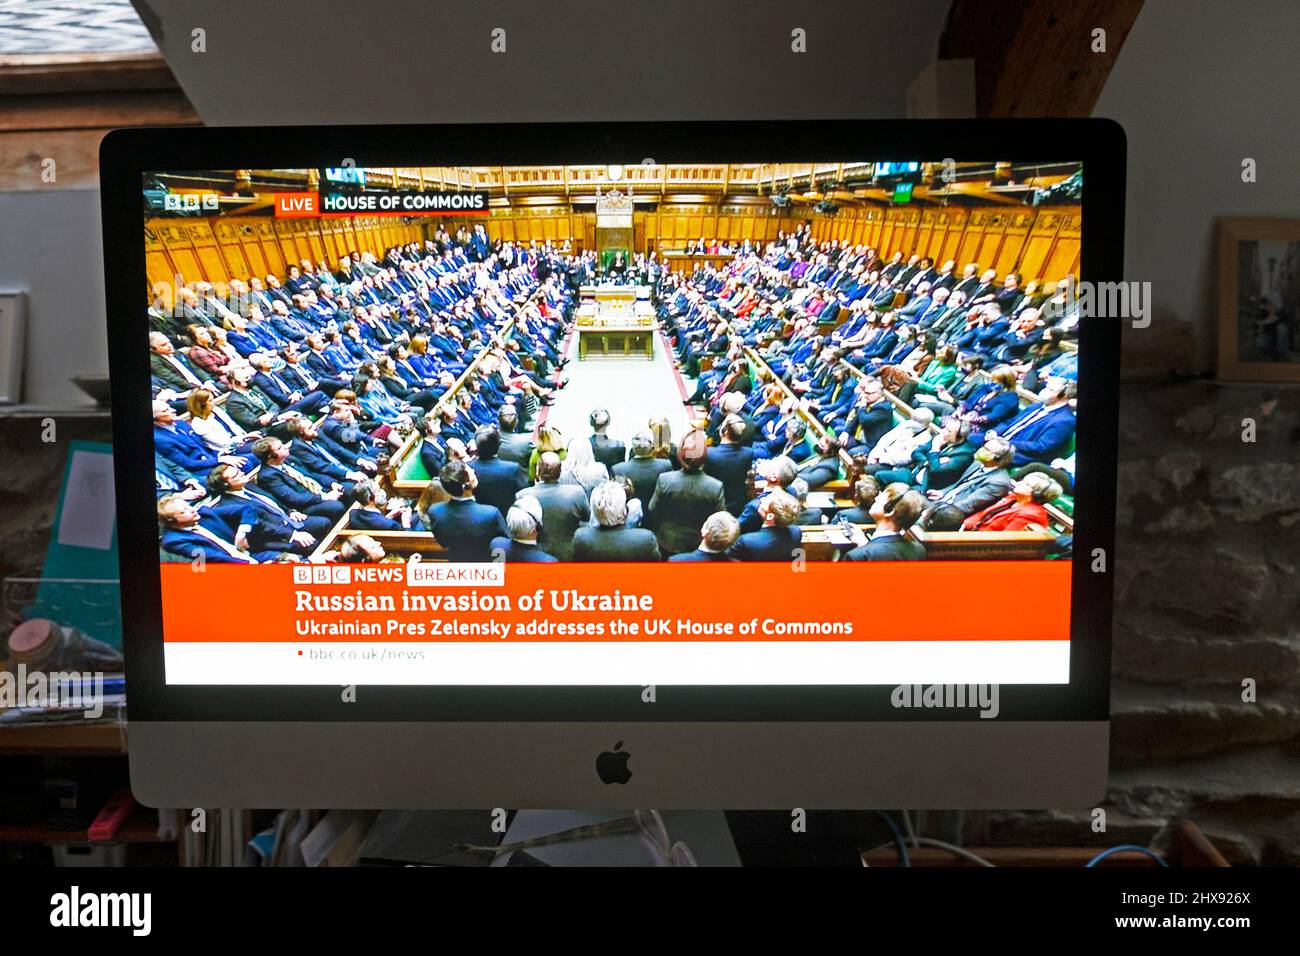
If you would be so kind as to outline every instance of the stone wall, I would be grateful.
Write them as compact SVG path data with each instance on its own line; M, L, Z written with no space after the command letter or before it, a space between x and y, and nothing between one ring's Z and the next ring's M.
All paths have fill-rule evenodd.
M1234 862L1300 864L1300 563L1300 388L1226 384L1200 380L1128 382L1122 386L1115 575L1111 756L1107 833L1090 832L1090 810L993 814L975 820L970 839L1008 845L1163 842L1167 826L1180 815L1192 818ZM1257 682L1256 702L1243 703L1243 679ZM1255 442L1242 441L1245 419L1255 421Z

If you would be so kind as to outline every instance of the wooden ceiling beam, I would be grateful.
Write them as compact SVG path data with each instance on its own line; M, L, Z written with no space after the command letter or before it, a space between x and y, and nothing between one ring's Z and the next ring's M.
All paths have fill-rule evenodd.
M1014 0L954 0L939 45L939 59L970 59L974 60L977 117L1089 117L1126 38L1141 9L1143 0ZM1105 30L1105 52L1094 52L1095 29Z

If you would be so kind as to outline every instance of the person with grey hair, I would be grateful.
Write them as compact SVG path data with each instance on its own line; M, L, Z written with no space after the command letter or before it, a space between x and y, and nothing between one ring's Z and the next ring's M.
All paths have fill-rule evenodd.
M615 465L612 470L613 477L624 476L631 480L634 487L634 497L647 504L653 495L659 476L672 469L672 464L665 459L654 457L655 445L654 439L648 429L642 429L633 434L630 441L630 458L626 461Z
M627 527L627 496L622 484L607 480L592 491L590 502L592 512L598 522L597 526L583 526L576 531L573 541L574 561L601 562L628 562L639 561L656 562L661 558L654 533L646 529Z
M788 489L798 474L797 466L793 459L782 454L758 463L756 467L758 474L765 482L765 488L763 492L747 502L739 517L740 530L745 534L757 531L764 525L758 509L766 497L774 491Z
M930 426L936 417L931 409L917 408L912 410L910 417L884 434L868 455L868 462L864 470L868 474L904 467L910 464L913 452L923 447L931 441Z
M953 505L968 516L987 508L1011 491L1015 482L1009 472L1016 453L1014 446L1004 438L991 435L975 453L972 462L955 482L941 491L929 490L925 495L937 505Z
M522 495L507 511L505 521L509 537L495 537L491 543L491 553L494 560L502 560L508 563L556 563L558 559L540 548L538 544L539 534L543 520L543 507L535 496Z
M727 553L740 535L740 525L736 518L726 511L718 511L708 517L700 529L701 539L699 546L693 551L672 555L667 559L671 562L731 562L737 560Z
M757 426L754 420L746 411L747 394L739 391L729 391L722 395L711 412L706 433L716 443L721 440L720 429L724 421L736 417L744 424L738 440L741 445L752 446L758 434Z
M790 484L787 490L797 501L800 509L794 523L799 526L816 526L821 524L823 520L821 509L807 507L807 497L810 491L807 481L801 477L796 477Z
M560 483L578 486L589 496L599 485L609 479L608 467L596 459L591 442L587 439L575 438L570 441L561 468Z

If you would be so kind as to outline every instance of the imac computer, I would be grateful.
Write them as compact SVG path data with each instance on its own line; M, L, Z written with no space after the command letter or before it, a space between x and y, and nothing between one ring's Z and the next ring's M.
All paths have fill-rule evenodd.
M1112 122L1086 121L764 122L167 129L112 132L102 144L101 175L132 786L148 805L527 808L1062 807L1098 800L1106 782L1119 330L1091 292L1121 275L1124 136Z

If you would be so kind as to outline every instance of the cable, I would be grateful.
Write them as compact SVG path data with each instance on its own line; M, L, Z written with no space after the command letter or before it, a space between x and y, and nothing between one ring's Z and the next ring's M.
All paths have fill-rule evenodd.
M905 810L900 810L906 832L914 849L919 845L916 832L913 827L909 811Z
M897 825L891 817L883 811L877 810L875 812L887 823L894 837L894 842L898 851L900 865L904 867L911 867L911 860L902 834Z
M962 847L944 841L931 838L920 837L916 839L920 845L942 849L983 867L996 868L995 864Z
M983 867L997 868L997 865L963 848L947 842L925 837L917 837L917 841L920 846L928 846L944 850ZM889 846L897 846L897 841L891 841L871 848L864 852L869 852ZM911 865L910 861L907 865Z
M1169 864L1163 857L1146 847L1135 845L1120 845L1106 849L1085 864L1085 869L1094 867L1103 860L1112 855L1121 852L1137 852L1145 855L1156 861L1162 867L1168 868Z

